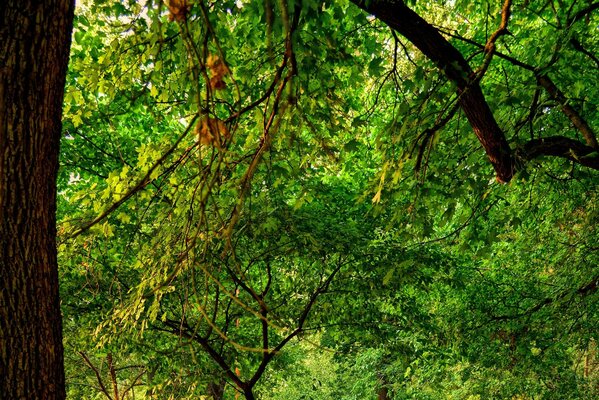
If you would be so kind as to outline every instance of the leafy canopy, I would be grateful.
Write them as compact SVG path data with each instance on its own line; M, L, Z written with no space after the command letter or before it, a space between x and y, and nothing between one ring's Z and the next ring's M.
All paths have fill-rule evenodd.
M335 1L95 1L79 5L66 94L59 213L61 271L67 369L71 398L197 398L202 395L217 398L349 398L591 398L596 395L597 249L597 151L593 128L597 122L595 4L574 2L556 7L551 3Z

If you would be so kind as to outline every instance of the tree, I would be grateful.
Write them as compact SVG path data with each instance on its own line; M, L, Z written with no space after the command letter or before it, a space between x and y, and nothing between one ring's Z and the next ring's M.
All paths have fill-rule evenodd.
M548 73L556 63L561 45L557 40L555 54L547 64L531 65L504 54L497 54L497 41L501 36L511 34L508 28L512 5L512 0L505 0L501 12L501 20L498 27L481 47L484 57L479 68L474 70L461 52L442 36L443 30L432 25L411 9L402 1L374 0L375 1L351 0L357 5L378 18L392 29L402 35L435 64L439 69L456 87L458 105L462 109L494 168L499 181L509 183L517 169L517 158L527 161L542 156L551 156L562 157L594 169L599 169L598 142L592 129L581 115L569 104L567 99L549 77ZM543 87L560 106L575 127L584 137L584 143L572 138L563 136L535 137L523 144L517 157L510 147L504 130L499 126L481 89L480 82L490 66L493 56L501 57L511 63L532 73L539 87ZM599 7L597 2L575 13L572 6L562 22L557 15L557 28L567 33L573 26ZM443 119L433 130L437 130L451 119L456 109Z
M279 380L280 398L291 398L283 387L311 387L318 379L297 385L284 373L293 361L285 354L290 345L297 358L310 359L308 341L320 342L337 353L331 359L349 372L333 374L356 386L327 391L335 398L375 396L409 398L510 398L526 394L545 396L554 387L562 398L575 398L593 383L572 366L575 358L595 347L590 327L596 319L595 301L596 179L592 126L597 117L592 28L584 19L595 17L582 3L553 11L549 3L525 2L510 20L508 1L501 17L493 2L405 2L380 1L358 2L367 12L346 1L99 1L78 16L66 102L64 168L61 177L61 259L70 375L93 385L111 353L118 383L132 396L195 398L202 395L233 396L232 386L249 398L271 392L273 381ZM73 384L68 390L75 397L93 397L93 388ZM339 255L350 258L325 288ZM510 185L497 184L481 143L491 159L497 177ZM90 361L84 370L81 351Z
M65 397L61 319L58 284L55 214L56 208L56 189L63 94L68 61L74 4L72 0L28 1L10 1L0 4L0 281L2 285L0 293L0 390L1 398L20 399L61 399Z

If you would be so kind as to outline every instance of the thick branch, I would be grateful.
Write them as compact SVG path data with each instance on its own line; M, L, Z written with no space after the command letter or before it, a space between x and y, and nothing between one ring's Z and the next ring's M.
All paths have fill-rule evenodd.
M504 133L498 125L478 83L478 74L473 71L461 53L444 38L438 30L405 5L402 0L352 0L356 5L385 23L393 30L404 36L428 58L435 63L448 79L456 84L459 97L458 101L477 137L483 146L494 168L499 181L504 182L511 180L515 171L514 158ZM594 153L598 147L596 138L592 130L574 109L568 105L564 96L546 76L538 76L539 82L562 107L562 109L575 126L585 136L586 144L562 136L531 140L519 150L518 158L527 160L546 155L565 158L587 167L599 170L599 158ZM494 41L502 34L507 33L507 23L509 16L510 1L505 0L502 11L502 21L498 30L493 34L489 43L484 48L488 59L494 52ZM574 20L595 10L599 6L595 3L576 15ZM528 65L517 62L516 64L531 69Z
M599 2L594 2L596 3L592 3L587 7L581 10L568 20L568 25L570 25L574 23L584 17L598 9L599 9Z
M552 99L556 100L561 106L564 113L571 121L576 128L582 133L588 146L597 148L597 139L592 129L574 108L568 104L568 100L547 75L539 75L536 68L507 55L498 52L494 52L497 56L515 65L535 73L538 83L548 92ZM481 44L469 39L460 36L450 32L444 32L445 34L475 46L481 49L485 49L486 45ZM574 38L570 40L576 49L588 55L599 64L599 60L582 47Z
M377 1L351 0L357 5L368 13L372 14L385 23L391 28L405 37L427 57L434 62L447 77L456 84L459 97L459 103L475 133L485 150L496 172L498 181L507 182L513 177L513 162L510 148L503 132L498 125L485 98L472 70L462 54L445 39L437 30L401 1L381 0Z
M521 150L521 157L526 161L543 156L552 156L564 158L593 169L599 170L599 155L595 148L585 145L576 140L561 136L553 136L544 138L531 140L526 143Z
M588 57L593 61L594 61L597 67L599 68L599 59L591 52L584 47L577 39L573 38L571 39L570 40L570 44L578 51L584 54Z

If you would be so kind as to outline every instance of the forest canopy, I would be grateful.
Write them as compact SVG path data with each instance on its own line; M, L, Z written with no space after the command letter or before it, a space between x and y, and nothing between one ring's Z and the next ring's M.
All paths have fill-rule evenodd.
M599 46L597 2L577 0L500 1L282 0L122 0L86 0L77 5L65 95L58 192L58 249L68 399L239 399L591 399L599 396L598 333L599 147L597 143Z

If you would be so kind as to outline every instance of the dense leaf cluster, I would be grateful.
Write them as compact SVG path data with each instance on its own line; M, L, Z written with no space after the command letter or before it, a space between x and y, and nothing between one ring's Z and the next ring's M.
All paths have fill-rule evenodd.
M527 2L512 5L506 33L493 35L502 22L501 4L487 1L418 2L356 1L331 1L94 1L79 5L66 94L59 213L60 263L69 397L76 398L113 398L184 399L188 398L341 399L583 399L597 396L597 288L599 264L596 153L589 136L597 122L596 5L579 2ZM424 20L461 58L458 65L432 58L388 11L398 4ZM495 159L472 115L467 97L479 93L509 151L509 185L495 181L505 166Z

